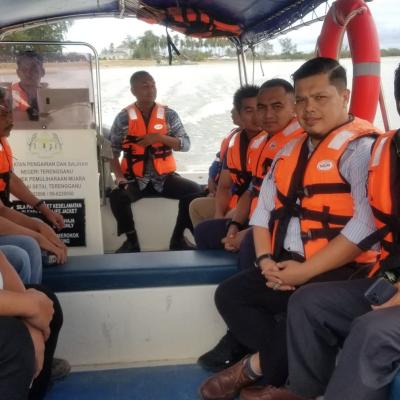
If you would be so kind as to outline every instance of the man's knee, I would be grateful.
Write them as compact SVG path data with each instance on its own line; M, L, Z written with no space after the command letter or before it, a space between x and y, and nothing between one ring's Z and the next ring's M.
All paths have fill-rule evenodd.
M118 188L111 191L109 197L111 206L116 206L126 204L130 204L130 199L128 194L126 190L121 188Z
M389 313L381 312L387 310L382 310L378 311L371 311L354 319L352 323L350 334L355 338L361 342L362 341L366 347L372 350L376 343L379 347L383 342L390 341L394 334L397 336L400 332L398 328L394 328L390 323L393 318L387 314Z
M288 314L291 315L298 315L301 313L306 312L312 315L317 313L316 311L320 308L321 302L321 295L324 291L320 284L316 283L312 283L301 287L297 289L289 299Z
M215 303L217 308L221 315L225 314L225 310L235 309L237 304L241 301L240 293L242 293L241 289L242 277L241 279L242 274L237 274L222 282L217 288L214 297Z
M56 295L49 289L44 286L40 285L29 285L26 287L31 287L42 292L53 302L54 312L53 317L51 323L51 329L57 331L57 332L61 329L63 322L63 314L62 310L61 305Z

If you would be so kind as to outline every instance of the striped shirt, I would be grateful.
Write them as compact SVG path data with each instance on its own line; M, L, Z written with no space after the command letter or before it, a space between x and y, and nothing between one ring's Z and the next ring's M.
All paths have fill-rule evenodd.
M128 113L124 108L116 117L110 131L110 139L114 155L119 157L122 150L122 143L128 133ZM189 151L190 147L190 140L177 113L173 110L167 107L165 116L168 128L168 135L179 139L180 143L180 151L185 152ZM139 185L140 190L144 190L150 181L157 192L162 192L167 174L159 175L154 168L152 160L149 158L146 163L144 176L136 178Z
M354 204L354 212L353 216L342 229L341 234L356 245L376 230L374 223L372 211L368 202L366 186L368 174L368 166L371 153L371 149L375 139L370 137L364 137L349 143L341 158L339 166L339 171L351 187L351 194ZM255 210L249 224L267 228L271 212L275 207L276 186L275 182L274 169L276 161L285 150L289 143L284 148L279 151L275 158L271 168L264 180L262 185L256 210ZM298 253L304 256L304 251L300 233L300 222L298 217L292 217L290 221L284 242L284 248L289 251ZM307 144L310 156L315 148L309 138Z

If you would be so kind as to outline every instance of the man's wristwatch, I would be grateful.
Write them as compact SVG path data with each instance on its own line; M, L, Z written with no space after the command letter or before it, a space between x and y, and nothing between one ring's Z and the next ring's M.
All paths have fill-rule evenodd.
M260 264L262 260L267 259L273 260L272 254L270 253L264 253L257 257L254 263L254 265L256 268L260 268Z

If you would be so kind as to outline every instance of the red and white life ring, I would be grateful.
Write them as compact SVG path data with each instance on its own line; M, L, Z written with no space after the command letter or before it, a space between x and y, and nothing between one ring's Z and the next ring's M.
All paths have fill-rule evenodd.
M380 87L380 47L376 27L369 9L364 0L337 0L332 6L325 18L321 33L318 39L316 52L317 56L327 57L337 59L341 48L343 36L346 30L348 37L349 45L353 63L353 79L352 94L350 108L350 112L359 117L373 122L376 112L379 99Z

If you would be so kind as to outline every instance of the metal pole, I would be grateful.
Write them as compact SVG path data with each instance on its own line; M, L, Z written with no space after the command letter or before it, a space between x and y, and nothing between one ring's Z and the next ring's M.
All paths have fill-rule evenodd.
M242 76L241 61L239 48L237 48L237 54L238 68L240 84L240 86L243 86Z
M242 45L240 49L241 51L241 56L243 67L244 80L246 85L248 84L247 67L246 63L246 59L244 49Z
M389 131L390 130L390 126L389 119L386 108L386 106L383 93L382 84L381 84L379 96L379 101L380 109L384 126L385 131Z

